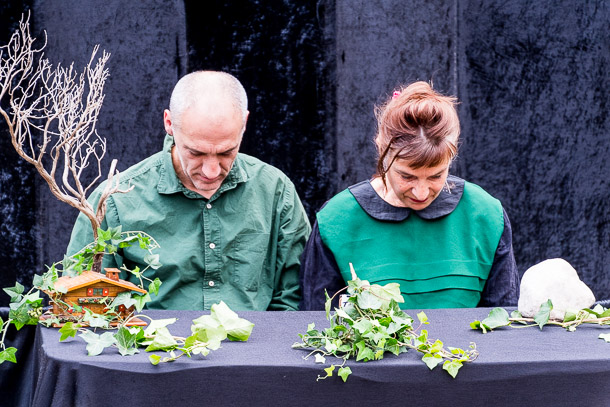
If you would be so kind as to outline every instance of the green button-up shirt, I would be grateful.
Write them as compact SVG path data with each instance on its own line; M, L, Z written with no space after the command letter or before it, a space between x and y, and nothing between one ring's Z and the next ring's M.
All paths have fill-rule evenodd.
M222 300L235 310L297 310L300 297L298 280L299 258L311 229L306 215L292 182L279 170L252 157L239 153L228 175L216 193L209 200L185 188L176 175L171 156L173 137L167 136L162 151L131 167L120 175L122 189L134 186L133 190L125 194L112 194L107 201L107 212L101 228L121 226L123 231L142 231L148 233L162 246L156 250L163 266L156 270L148 269L144 275L153 279L158 276L163 282L158 296L153 296L147 307L153 309L210 309L211 305ZM104 257L103 267L117 267L123 264L132 270L136 265L142 269L146 266L143 259L147 252L134 246ZM76 221L67 251L68 256L76 253L93 240L91 224L82 213ZM103 189L104 183L92 193L89 200L95 207ZM133 277L122 271L121 278L136 282Z

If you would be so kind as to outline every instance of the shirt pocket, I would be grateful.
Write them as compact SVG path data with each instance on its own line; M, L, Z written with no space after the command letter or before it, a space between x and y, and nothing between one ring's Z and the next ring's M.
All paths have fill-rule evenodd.
M265 278L265 269L269 244L270 233L250 233L246 234L241 234L237 236L237 246L233 264L232 283L248 291L254 291L258 290L261 284L266 285L271 283L268 281L260 281Z

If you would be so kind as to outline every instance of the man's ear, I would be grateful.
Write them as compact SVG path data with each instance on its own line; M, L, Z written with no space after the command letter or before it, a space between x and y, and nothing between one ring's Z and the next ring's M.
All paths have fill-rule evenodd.
M246 126L249 115L250 112L248 111L247 110L246 115L244 121L243 129L242 131L242 135L245 132L246 128Z
M167 109L164 110L164 115L163 119L164 123L164 126L166 133L173 136L172 124L171 117L171 112Z

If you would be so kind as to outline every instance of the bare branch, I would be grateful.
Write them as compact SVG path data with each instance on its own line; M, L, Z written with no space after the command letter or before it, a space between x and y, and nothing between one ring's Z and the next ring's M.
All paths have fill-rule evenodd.
M95 238L97 238L97 230L104 216L107 198L113 193L127 192L132 189L120 190L116 159L112 163L106 187L95 210L86 199L90 190L102 177L102 161L107 151L106 140L99 136L95 128L104 98L104 86L109 74L106 65L111 55L103 50L98 58L99 45L95 46L88 62L81 73L77 73L73 65L65 67L58 65L55 69L43 55L42 51L46 45L46 34L41 48L34 47L36 40L30 35L29 16L22 18L18 30L12 35L8 44L0 48L0 116L6 121L14 148L23 159L34 166L47 183L54 196L74 207L87 216L91 222ZM92 182L82 185L85 172L95 170ZM8 109L4 111L2 101L7 98Z

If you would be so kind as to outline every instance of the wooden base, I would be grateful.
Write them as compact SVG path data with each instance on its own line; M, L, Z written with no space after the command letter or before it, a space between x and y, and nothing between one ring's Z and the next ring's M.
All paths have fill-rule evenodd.
M148 325L147 321L137 318L131 318L128 323L123 326L141 326L143 327ZM65 322L55 323L51 326L55 328L60 328L64 326ZM44 320L54 317L51 315L42 315L38 320ZM111 321L110 324L111 327L117 327L121 324L117 321ZM88 327L88 324L84 322L79 322L81 327Z

